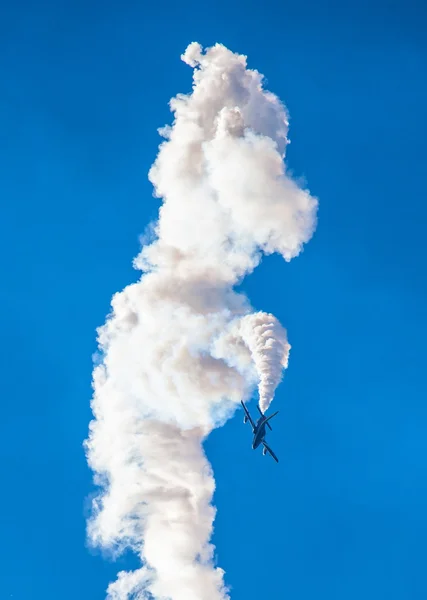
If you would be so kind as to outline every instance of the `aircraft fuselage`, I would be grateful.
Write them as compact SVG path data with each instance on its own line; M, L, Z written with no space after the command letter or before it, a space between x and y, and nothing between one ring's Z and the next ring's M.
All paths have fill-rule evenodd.
M265 425L263 417L261 417L258 421L255 429L252 447L252 449L254 449L258 448L260 444L261 444L265 437L266 432L265 431Z

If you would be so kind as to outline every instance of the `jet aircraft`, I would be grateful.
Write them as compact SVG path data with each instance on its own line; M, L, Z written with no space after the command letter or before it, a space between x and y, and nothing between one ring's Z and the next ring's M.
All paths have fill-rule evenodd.
M253 438L252 449L257 449L262 443L263 447L263 454L264 456L269 453L277 463L279 462L277 457L269 446L265 440L266 430L266 425L270 430L272 429L269 422L279 411L278 411L267 417L262 412L258 405L257 407L259 412L260 412L261 416L255 424L250 414L243 401L241 403L245 412L244 423L250 422L254 436Z

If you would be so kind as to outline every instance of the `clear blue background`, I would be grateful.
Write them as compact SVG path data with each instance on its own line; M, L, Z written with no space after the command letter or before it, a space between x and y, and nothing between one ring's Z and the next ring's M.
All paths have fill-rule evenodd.
M0 598L20 600L101 600L116 570L130 564L125 557L116 566L85 548L86 497L93 491L81 444L87 434L95 328L103 322L112 294L137 277L130 264L139 248L138 237L158 209L146 176L158 148L157 127L170 121L168 99L191 88L191 70L178 59L189 42L196 40L207 46L219 41L249 56L249 65L266 74L269 88L282 98L291 112L289 164L296 176L303 176L321 203L318 232L301 257L288 264L272 256L243 284L256 308L273 311L288 328L292 349L290 367L273 406L281 410L269 440L282 461L278 464L250 450L250 434L240 415L212 435L205 447L216 472L218 512L214 540L234 600L264 598L298 600L426 600L427 514L426 256L427 10L425 2L409 0L348 2L315 0L265 2L217 1L213 3L57 0L2 2L0 18L1 370L0 469Z

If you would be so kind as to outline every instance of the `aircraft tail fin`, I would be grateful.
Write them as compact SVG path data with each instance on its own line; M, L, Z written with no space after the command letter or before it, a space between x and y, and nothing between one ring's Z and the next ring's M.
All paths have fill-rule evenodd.
M257 408L261 416L264 416L264 414L261 410L258 404L257 407ZM266 421L267 422L265 422L267 426L271 431L272 429L271 424Z
M265 423L270 429L270 430L272 429L268 421L278 414L279 411L277 411L271 415L266 419Z

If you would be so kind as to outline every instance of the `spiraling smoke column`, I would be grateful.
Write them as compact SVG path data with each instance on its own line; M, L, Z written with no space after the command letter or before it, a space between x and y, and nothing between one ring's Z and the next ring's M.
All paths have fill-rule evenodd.
M263 413L267 410L274 396L275 391L282 378L283 369L287 368L290 349L291 347L287 340L287 332L273 315L262 312L244 316L240 323L242 338L250 350L259 378L259 404Z

